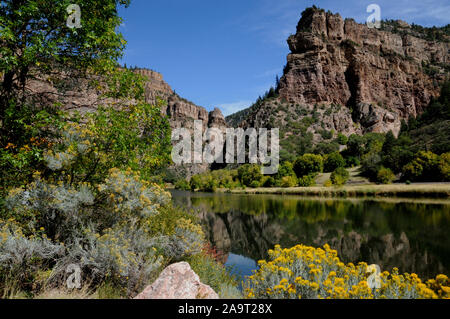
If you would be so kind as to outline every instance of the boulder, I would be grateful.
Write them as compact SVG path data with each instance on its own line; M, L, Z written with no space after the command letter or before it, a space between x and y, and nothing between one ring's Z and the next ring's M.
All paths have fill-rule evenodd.
M193 271L188 263L184 262L180 262L171 265L164 269L156 281L151 285L144 289L145 290L133 299L219 299L217 293L210 287L202 283L201 282L198 275Z

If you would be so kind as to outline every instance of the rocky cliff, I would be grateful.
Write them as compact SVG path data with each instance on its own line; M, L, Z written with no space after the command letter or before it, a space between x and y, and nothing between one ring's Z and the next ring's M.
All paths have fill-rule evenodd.
M327 130L333 133L341 132L347 135L354 133L362 134L368 132L399 132L402 120L421 114L432 98L439 94L439 85L449 75L449 36L443 35L438 42L430 40L415 27L400 21L384 22L382 29L371 29L350 19L344 20L340 15L314 8L310 8L304 11L297 27L297 32L288 39L290 53L275 96L263 100L244 112L227 118L228 124L237 126L281 127L284 136L296 135L295 128L303 128L302 132L312 133L314 142L324 140L319 132ZM313 121L303 119L309 116Z
M36 103L52 105L58 105L62 108L69 111L91 112L101 105L109 105L117 107L126 107L132 101L120 101L102 97L101 87L92 86L91 79L87 79L79 75L71 73L63 74L59 73L51 76L44 77L36 73L32 79L27 84L27 97ZM198 106L175 93L169 85L164 81L163 77L160 73L147 69L135 69L134 72L141 75L145 78L145 101L151 104L156 104L158 98L166 102L161 108L161 112L168 117L172 129L181 127L193 129L195 120L203 120L204 128L208 127L215 127L222 128L226 127L225 119L220 110L216 108L213 112L208 112L205 108ZM201 173L208 169L208 165L204 164L185 165L187 175Z

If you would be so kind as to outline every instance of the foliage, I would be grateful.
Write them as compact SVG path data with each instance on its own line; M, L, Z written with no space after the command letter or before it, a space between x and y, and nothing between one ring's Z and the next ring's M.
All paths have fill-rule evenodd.
M424 113L416 118L410 118L408 123L403 123L401 132L397 139L388 133L387 142L383 147L382 153L383 159L383 165L390 168L396 173L402 172L404 166L408 164L414 160L414 155L421 151L430 151L436 154L442 154L450 151L450 81L445 81L442 86L440 97L432 100L425 109Z
M108 170L114 167L125 169L129 167L140 172L144 178L149 178L155 170L168 164L170 157L170 134L167 120L161 116L159 107L154 107L148 104L142 103L131 107L127 110L116 110L112 108L101 108L96 112L88 115L83 124L78 121L67 122L62 133L62 139L55 147L44 154L44 158L50 170L56 173L52 175L59 175L61 171L67 171L70 166L70 183L85 182L92 184L97 183L107 174ZM51 176L51 172L46 173Z
M298 178L298 186L303 187L308 187L313 186L317 183L315 181L316 175L317 174L309 174L311 175L306 175L300 178Z
M346 166L346 162L345 160L340 153L337 152L326 155L324 158L324 172L332 172L339 167L344 167Z
M287 161L285 161L279 166L278 171L276 177L276 179L280 180L281 179L284 177L289 176L295 176L295 173L293 169L293 165L291 162Z
M82 28L66 28L66 22L69 16L67 9L71 2L66 0L56 2L48 0L18 1L7 0L2 2L0 9L0 40L1 44L0 49L0 72L3 78L0 90L0 103L1 141L0 148L5 147L8 142L20 136L18 132L5 121L7 109L12 105L14 111L21 111L23 100L18 98L28 80L37 74L48 75L60 70L67 72L85 72L98 73L113 72L117 65L117 60L121 57L125 44L121 34L116 32L117 28L122 22L117 10L120 5L128 6L130 0L82 0L77 2L84 18L89 15L90 19L82 19Z
M343 167L337 167L332 173L330 177L330 179L333 185L335 185L340 186L345 185L349 178L349 172Z
M25 185L33 180L32 175L35 170L45 170L44 154L46 150L52 146L54 140L59 137L57 129L63 125L64 115L59 111L55 109L39 110L28 105L24 105L18 110L15 103L11 102L5 112L4 125L11 132L15 132L13 138L5 134L0 137L0 172L0 197L5 194L9 187L17 187Z
M238 170L221 169L223 170L218 170L204 173L192 176L189 182L189 189L193 191L199 191L214 192L218 188L226 188L231 189L240 186L240 183L238 179ZM181 189L185 182L179 182L174 186L178 189Z
M416 155L415 159L411 161L411 162L404 166L403 171L403 179L407 179L411 181L445 181L446 179L445 170L447 155L443 153L443 158L431 152L420 151Z
M0 296L35 296L47 288L57 290L66 285L68 265L76 265L81 268L83 290L96 291L99 296L131 297L155 278L161 267L173 259L183 259L200 254L204 241L203 233L192 216L171 206L169 194L156 184L148 181L159 179L153 175L166 167L170 159L170 128L166 117L161 115L162 101L155 106L145 103L143 77L118 66L117 60L121 57L126 42L116 30L122 21L118 15L118 6L130 4L128 0L81 0L77 2L82 12L82 28L66 28L68 1L44 1L3 1L0 10L0 74L2 78L0 85L0 260ZM28 80L36 77L46 80L58 90L65 86L66 79L86 79L90 87L94 86L106 103L95 112L82 115L74 113L70 115L61 112L62 104L43 98L38 101L25 90Z
M251 182L249 186L249 187L253 188L257 188L260 187L261 184L260 181L255 180Z
M444 181L450 181L450 153L445 153L441 155L439 163L439 167L440 173L443 178Z
M174 186L175 186L176 189L178 189L186 191L191 190L191 188L189 182L184 179L181 179L177 181Z
M415 181L419 179L422 176L423 172L423 168L421 164L416 161L414 161L404 166L402 175L405 180L410 181Z
M217 263L215 259L207 254L203 253L191 257L187 259L192 269L199 277L201 282L211 287L215 291L219 293L219 297L223 298L229 296L229 294L235 297L239 297L237 290L236 278L227 271L226 267L221 264Z
M361 174L366 177L370 179L372 181L376 181L377 179L378 172L382 165L382 160L381 156L377 153L372 153L364 156L361 163Z
M328 154L336 152L339 152L340 146L337 142L331 141L333 142L321 142L316 145L314 149L313 153L323 155L321 156Z
M33 238L37 233L53 243L64 245L64 253L57 258L49 255L46 259L46 265L53 270L50 282L57 286L66 275L66 267L71 264L78 264L93 284L109 279L115 284L128 287L128 293L134 292L142 286L162 263L162 257L158 257L151 248L156 246L156 240L151 237L147 228L151 218L158 214L159 208L169 204L169 195L157 186L140 179L139 175L131 170L123 171L111 169L108 178L94 189L83 183L71 186L66 179L54 185L36 175L36 180L25 189L18 189L11 191L7 201L12 220L17 220L17 224L26 236ZM2 256L6 253L3 246L0 252ZM27 263L17 264L24 268ZM191 244L198 243L192 239ZM179 242L179 238L171 240Z
M377 175L377 182L381 183L382 184L390 184L395 180L395 176L393 172L389 168L381 167L378 172Z
M433 283L424 284L416 274L399 274L396 268L391 273L384 271L379 276L379 280L371 278L376 268L361 261L358 265L342 263L337 255L337 251L330 249L329 245L325 245L323 249L299 245L288 249L283 249L276 245L274 250L269 251L269 261L262 260L258 262L259 268L249 279L245 291L247 298L268 299L324 299L328 298L337 299L405 299L436 298L440 296L433 289ZM448 296L448 286L442 286L448 283L448 278L441 275L439 279L441 296ZM379 288L370 288L369 283L379 283Z
M283 187L293 187L297 186L298 182L297 177L293 176L285 176L281 179L280 186Z
M385 138L384 134L378 133L368 133L362 136L355 134L350 135L348 141L347 145L347 149L343 153L344 157L348 157L353 156L361 159L363 157L368 154L372 154L381 152Z
M337 136L336 142L337 142L341 145L347 145L348 141L348 137L341 133L338 133L338 138Z
M296 159L293 166L294 171L297 176L298 177L302 177L306 175L317 173L319 173L323 171L323 160L322 156L318 155L310 154L306 154Z
M174 234L170 236L168 241L163 244L165 255L177 261L181 260L186 257L200 254L202 251L203 245L205 241L205 236L202 230L201 226L195 224L189 219L181 218L175 222Z
M263 175L262 175L260 166L255 164L245 164L241 166L240 166L238 170L238 179L240 180L241 184L247 186L251 186L251 183L255 181L260 182L261 182Z

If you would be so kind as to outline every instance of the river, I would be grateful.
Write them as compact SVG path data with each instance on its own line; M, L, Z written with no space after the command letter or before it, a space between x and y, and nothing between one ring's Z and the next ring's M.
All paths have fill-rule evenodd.
M337 250L342 261L356 263L362 261L379 265L382 270L391 271L393 267L399 268L400 272L414 272L424 279L430 279L440 272L450 276L450 201L383 199L338 199L308 198L290 195L249 195L196 193L173 190L172 195L174 204L190 210L194 210L201 220L207 237L216 248L223 253L223 262L244 279L256 268L258 260L267 258L267 251L279 243L284 248L301 244L318 247L328 243L332 248Z

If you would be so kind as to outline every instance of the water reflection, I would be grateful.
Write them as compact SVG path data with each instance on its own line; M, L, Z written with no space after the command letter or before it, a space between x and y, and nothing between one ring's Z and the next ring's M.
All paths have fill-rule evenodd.
M403 272L414 272L425 278L430 278L439 273L449 274L450 264L450 201L437 203L364 200L311 199L294 196L268 195L251 195L207 194L173 191L173 199L176 204L197 211L204 225L209 240L228 256L227 265L233 265L247 275L250 267L256 267L255 260L266 258L267 250L279 244L283 247L289 247L300 243L317 247L327 243L338 252L343 262L355 262L364 261L380 265L382 269L390 271L393 267L397 267ZM242 257L253 261L244 263Z

